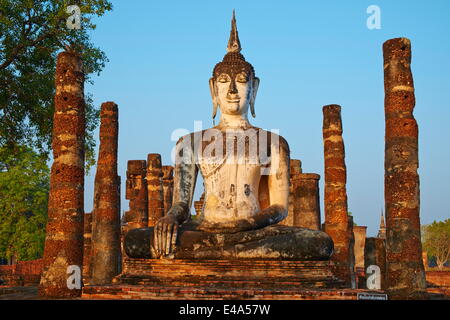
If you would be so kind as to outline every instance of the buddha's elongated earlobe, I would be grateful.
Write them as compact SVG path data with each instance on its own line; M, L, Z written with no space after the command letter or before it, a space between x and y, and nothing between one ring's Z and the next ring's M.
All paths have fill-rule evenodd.
M259 78L255 77L253 80L252 89L252 94L249 101L251 113L254 118L256 117L255 110L255 101L259 85Z
M209 81L210 92L211 94L213 105L213 109L212 118L214 119L216 116L218 106L218 102L216 90L213 76Z

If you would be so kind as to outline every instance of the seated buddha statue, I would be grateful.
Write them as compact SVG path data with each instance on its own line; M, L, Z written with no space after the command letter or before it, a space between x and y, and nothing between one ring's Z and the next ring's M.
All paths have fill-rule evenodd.
M220 108L220 122L212 128L183 136L177 143L174 176L174 186L172 207L165 216L159 219L154 227L132 229L125 235L124 246L126 254L133 258L221 259L272 259L295 260L328 260L333 252L333 243L330 237L322 231L279 225L288 213L290 162L289 146L284 138L274 133L252 126L248 119L248 109L255 118L255 100L259 84L253 67L240 52L241 48L233 12L231 32L226 55L215 67L209 83L213 104L213 119ZM200 215L193 220L190 213L196 181L199 171L203 178L205 191L204 205Z

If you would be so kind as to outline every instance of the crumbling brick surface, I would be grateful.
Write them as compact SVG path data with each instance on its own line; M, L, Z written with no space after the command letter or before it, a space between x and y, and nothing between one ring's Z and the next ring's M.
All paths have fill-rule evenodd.
M352 275L354 271L351 264L353 253L353 248L351 243L352 237L351 223L349 222L347 202L346 183L345 149L342 136L343 130L341 116L341 107L338 105L328 105L323 107L323 132L325 168L325 188L324 192L325 214L325 231L333 239L334 245L334 252L332 259L335 263L335 271L337 276L344 280L350 285L352 281Z
M0 286L30 286L39 284L39 281L42 273L43 267L43 259L38 259L36 260L24 261L20 261L15 264L11 265L4 265L0 266Z
M67 268L72 265L82 268L83 258L83 227L84 205L84 144L85 122L84 77L81 59L77 53L71 52L61 52L57 57L55 84L56 88L52 143L53 155L54 160L51 169L47 227L44 254L44 268L40 284L39 293L41 297L75 297L81 295L81 289L67 289Z
M413 78L410 66L411 60L411 45L409 40L405 38L397 38L386 41L383 45L385 98L385 118L386 122L385 143L385 206L386 214L387 286L389 291L400 298L414 297L421 294L426 288L425 275L422 259L422 253L419 212L420 208L420 194L418 168L418 127L413 115L415 102Z
M84 238L83 249L83 270L82 268L83 274L83 285L89 284L90 276L91 275L90 268L91 255L92 235L92 213L85 213L84 218L84 233L83 240Z
M90 283L99 285L111 283L112 278L118 274L119 268L120 238L120 208L119 179L117 172L118 132L118 106L113 102L106 102L101 105L100 144L94 190L94 205L92 221L92 235L91 276Z
M145 160L129 160L127 166L126 199L129 200L129 210L125 213L123 230L126 232L130 229L148 227L148 193L146 175L146 171L147 165Z
M148 154L147 163L147 177L148 199L148 226L150 227L155 225L159 218L164 217L164 197L162 179L163 175L162 170L161 154Z
M162 171L163 175L162 180L163 189L164 203L164 214L166 215L167 213L170 209L172 205L173 191L173 182L174 184L173 175L174 168L173 166L165 165L167 166L162 166Z

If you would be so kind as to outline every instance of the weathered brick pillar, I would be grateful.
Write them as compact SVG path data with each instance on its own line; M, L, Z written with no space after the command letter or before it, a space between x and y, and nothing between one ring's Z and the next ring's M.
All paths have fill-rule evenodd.
M372 265L377 265L380 269L380 282L382 290L386 289L386 253L385 240L380 238L370 237L371 238L366 238L364 250L364 264L365 272L367 272L367 268ZM371 275L366 273L366 280Z
M387 287L391 295L403 298L411 298L422 295L426 288L425 274L422 259L422 252L419 211L420 207L420 194L418 168L418 126L414 118L413 113L415 102L413 79L410 67L411 59L411 47L410 40L405 38L397 38L386 41L383 45L385 97L385 118L386 122L385 143L385 194L387 269Z
M168 214L167 213L170 209L172 205L173 189L173 173L174 167L169 165L165 166L162 166L162 171L163 175L162 180L163 189L164 203L164 214Z
M198 201L194 201L194 208L197 216L201 214L203 208L205 196L205 193L203 192L199 200Z
M52 147L54 160L51 169L47 227L43 262L44 266L39 288L39 296L44 297L61 298L81 296L81 289L68 289L67 280L70 275L67 271L69 266L77 266L81 272L83 261L84 175L85 110L84 93L84 77L82 61L78 54L71 52L61 52L57 58L55 84L56 88L55 103L55 111L53 121Z
M288 201L288 214L286 218L279 223L281 225L294 226L295 215L298 215L299 206L298 203L299 199L298 198L300 191L299 192L300 181L297 177L302 171L301 164L301 160L297 159L290 159L290 185L289 189L290 189ZM266 200L269 201L269 199Z
M353 230L355 241L354 249L355 257L355 267L363 269L364 267L364 252L366 237L366 233L367 227L365 226L353 226Z
M83 248L84 246L83 255L83 266L82 270L83 274L83 284L88 285L90 281L91 274L90 269L91 254L92 236L92 213L86 213L84 216L84 238L83 236L84 241Z
M127 166L126 198L129 202L129 211L125 212L124 222L127 223L123 226L123 230L126 232L132 229L139 228L143 228L148 226L148 194L146 176L146 171L147 165L145 160L129 160Z
M350 264L351 252L349 222L347 204L346 181L346 172L344 142L343 143L342 132L341 107L338 105L328 105L323 107L323 133L324 147L325 169L325 188L324 192L325 212L325 231L333 239L334 245L334 252L332 259L335 265L335 272L336 276L345 281L347 285L351 285L351 268Z
M320 175L313 173L300 173L294 177L294 184L298 183L298 188L295 189L295 198L297 202L294 207L297 207L294 217L294 226L307 228L315 230L320 230L321 223L320 214L320 208L319 185Z
M155 225L158 219L164 216L164 198L162 180L162 163L160 154L148 154L147 163L147 176L148 198L148 226L150 227Z
M355 268L357 288L365 288L365 282L364 259L364 253L366 237L366 233L367 227L365 226L359 226L353 225L353 233L355 241L354 247L355 263Z
M117 170L118 132L118 106L113 102L104 102L101 107L100 141L99 154L97 165L97 170L95 179L92 240L91 275L90 283L93 285L101 285L111 283L113 277L118 274L120 245L120 210L119 205L120 199Z

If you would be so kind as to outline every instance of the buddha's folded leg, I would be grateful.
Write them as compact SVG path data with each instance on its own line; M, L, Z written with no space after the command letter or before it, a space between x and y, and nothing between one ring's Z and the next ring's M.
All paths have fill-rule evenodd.
M180 235L180 244L175 253L175 258L186 259L271 259L294 260L328 260L333 252L333 243L331 238L324 232L304 228L290 227L276 225L256 230L227 234L202 234L196 231L187 231Z
M195 230L194 225L187 224L180 227L174 257L182 259L267 259L300 260L328 260L333 252L333 242L325 232L301 228L277 225L250 231L226 234L222 233L212 233ZM153 238L153 228L142 228L129 231L125 237L124 248L127 255L133 258L152 258L151 249Z

